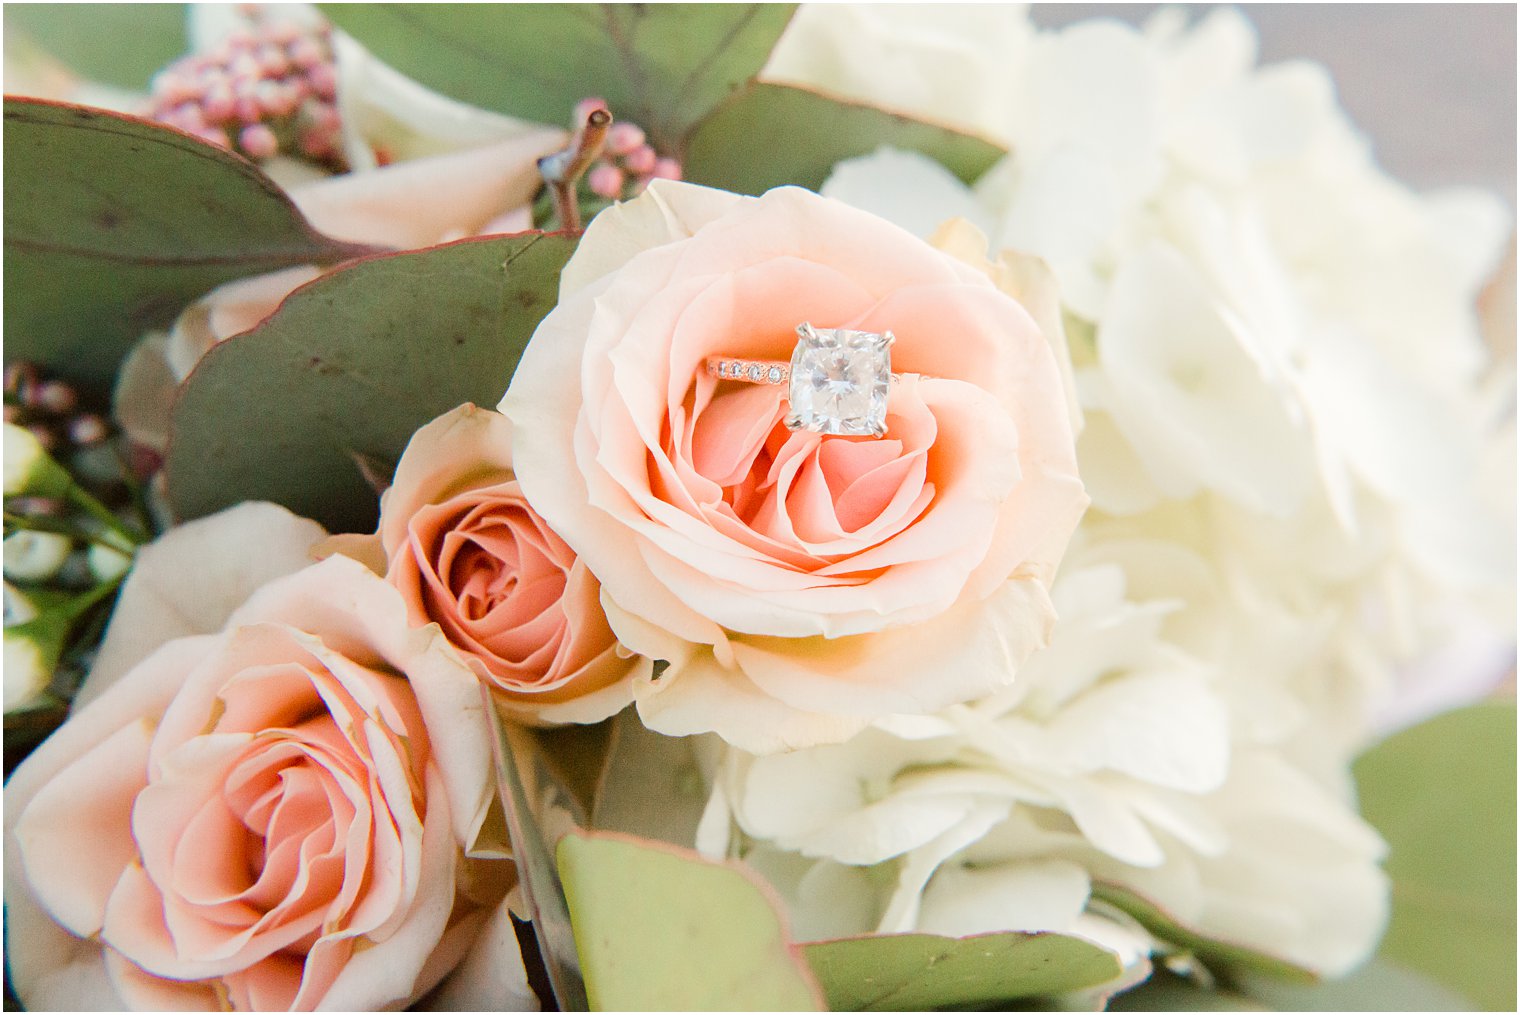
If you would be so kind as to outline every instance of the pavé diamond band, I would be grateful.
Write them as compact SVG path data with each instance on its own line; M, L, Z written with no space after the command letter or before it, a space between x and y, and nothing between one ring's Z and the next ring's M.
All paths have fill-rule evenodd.
M880 437L886 433L887 398L892 380L890 349L895 340L891 332L880 333L841 329L819 329L805 322L797 327L798 339L790 362L719 356L708 357L705 367L710 375L721 380L788 386L789 408L784 421L787 428L826 434Z

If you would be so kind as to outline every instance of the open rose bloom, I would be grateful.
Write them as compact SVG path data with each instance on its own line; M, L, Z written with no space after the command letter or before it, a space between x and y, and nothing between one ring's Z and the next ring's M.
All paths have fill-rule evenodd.
M370 537L336 536L326 547L367 562L399 591L412 626L435 625L464 663L494 690L497 701L515 717L532 722L598 722L629 704L633 678L651 664L619 647L602 611L599 585L580 559L528 504L512 471L512 429L498 412L465 404L428 423L413 436L383 497L378 533Z
M1063 382L1050 342L1023 307L977 270L874 217L799 189L783 188L756 199L658 181L643 196L599 215L562 276L560 305L540 324L501 407L516 426L518 479L529 501L601 580L609 621L623 644L670 666L634 688L640 714L649 728L672 735L711 731L746 749L764 751L849 738L878 714L926 712L985 693L1012 680L1019 662L1046 641L1054 617L1046 587L1084 506ZM786 386L719 381L705 368L709 357L788 360L803 324L895 335L885 437L877 439L788 430Z
M475 677L438 646L436 633L410 630L400 598L386 583L346 557L305 566L321 528L270 505L250 504L179 528L143 553L94 672L72 719L16 771L6 788L6 944L17 993L31 1008L238 1010L380 1009L408 1005L429 994L440 1007L520 1008L531 999L504 899L517 880L505 848L486 828L494 790L482 699Z

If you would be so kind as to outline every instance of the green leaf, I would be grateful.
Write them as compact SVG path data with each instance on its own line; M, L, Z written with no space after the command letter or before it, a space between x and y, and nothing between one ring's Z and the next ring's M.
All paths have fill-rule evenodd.
M1514 703L1494 703L1454 711L1397 734L1367 752L1354 766L1364 816L1379 829L1391 847L1386 866L1393 885L1393 914L1380 956L1455 990L1487 1010L1514 1011L1516 1000L1516 713Z
M1310 986L1289 983L1252 972L1242 976L1237 986L1245 994L1279 1011L1473 1011L1468 1001L1424 977L1384 961L1375 959L1359 969L1341 978Z
M6 33L19 32L83 77L127 89L144 91L154 73L187 52L186 4L72 4L5 4L4 19Z
M1051 933L997 933L954 939L928 934L883 935L818 942L804 946L805 953L828 998L831 1011L912 1010L966 1006L989 1001L1008 1001L1073 992L1101 985L1121 975L1122 967L1114 954L1088 941Z
M968 184L986 172L1006 152L989 141L945 127L800 88L776 84L752 83L708 116L695 130L685 155L684 176L691 181L755 195L775 186L794 184L817 190L837 162L869 153L884 145L920 152L940 162Z
M1158 969L1147 979L1134 988L1115 995L1106 1006L1109 1011L1133 1012L1146 1011L1177 1012L1191 1011L1232 1012L1265 1011L1271 1010L1259 1001L1219 987L1207 986Z
M635 710L629 707L611 721L612 738L597 791L591 826L600 831L619 832L688 847L695 845L696 831L708 797L695 752L697 737L667 737L648 730L639 719Z
M1311 984L1317 982L1317 976L1311 971L1282 959L1233 943L1200 935L1184 926L1167 912L1133 891L1112 883L1093 882L1092 897L1116 907L1136 920L1156 937L1196 956L1212 969L1234 970L1241 969L1257 970L1293 982Z
M182 517L198 517L250 498L271 500L338 531L372 531L377 515L377 500L356 459L395 462L418 427L465 401L494 408L503 394L532 331L555 302L560 271L576 244L572 236L526 232L519 235L464 241L419 251L364 259L297 289L261 326L212 348L188 379L174 408L167 466L170 503Z
M577 100L594 95L606 99L615 117L640 124L663 150L675 150L693 124L760 70L792 14L795 4L546 4L501 6L482 4L322 4L325 14L392 66L428 86L466 102L542 123L566 123Z
M570 833L559 842L558 861L592 1010L739 1010L820 1011L818 990L803 961L785 937L782 921L763 884L736 865L709 862L688 851L618 835Z
M121 357L146 328L166 324L188 302L226 280L305 263L338 261L367 250L316 234L277 185L245 160L169 128L105 111L36 100L6 98L4 106L4 318L7 358L39 361L73 381L99 389L110 385Z

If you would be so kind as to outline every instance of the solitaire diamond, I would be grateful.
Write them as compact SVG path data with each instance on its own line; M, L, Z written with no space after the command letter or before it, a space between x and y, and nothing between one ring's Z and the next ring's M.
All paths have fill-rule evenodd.
M806 323L798 327L799 340L792 355L789 385L789 411L784 423L789 429L836 435L881 436L886 432L886 412L891 378L890 347L895 339L890 332L882 334L844 329L816 329Z

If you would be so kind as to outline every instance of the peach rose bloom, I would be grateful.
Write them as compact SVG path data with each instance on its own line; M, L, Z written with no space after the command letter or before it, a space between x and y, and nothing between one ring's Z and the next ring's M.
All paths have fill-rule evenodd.
M427 424L413 436L382 499L379 528L375 537L336 537L328 546L370 562L400 591L413 626L435 624L473 671L495 689L499 701L520 718L548 722L599 722L631 702L634 677L651 669L651 661L620 650L600 603L600 585L570 548L527 503L512 470L512 425L497 412L466 404Z
M7 946L17 993L29 1007L56 1009L385 1009L407 1006L436 988L448 1002L519 1008L532 1004L504 901L516 878L504 846L483 833L492 793L489 741L478 683L428 633L411 630L396 591L355 561L337 558L302 567L322 530L271 505L249 504L176 529L144 552L73 716L19 767L5 789ZM227 615L247 571L270 580ZM167 621L168 640L152 645L155 617ZM469 982L445 981L456 968L468 968ZM182 633L212 621L214 633Z
M516 427L516 472L528 501L600 579L610 624L624 645L671 665L634 686L640 715L651 729L675 735L712 731L745 750L766 751L846 739L882 714L930 712L1012 682L1021 660L1047 641L1053 614L1046 587L1088 500L1078 477L1065 387L1050 343L1024 308L979 270L870 215L799 189L781 188L756 199L658 180L644 195L598 215L562 276L560 302L536 331L500 408ZM704 369L709 355L787 360L801 322L894 334L893 369L904 376L891 388L885 438L856 438L785 429L786 387L715 380Z

